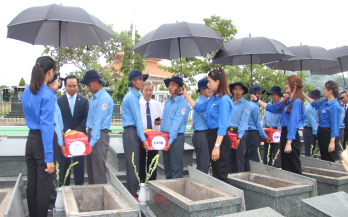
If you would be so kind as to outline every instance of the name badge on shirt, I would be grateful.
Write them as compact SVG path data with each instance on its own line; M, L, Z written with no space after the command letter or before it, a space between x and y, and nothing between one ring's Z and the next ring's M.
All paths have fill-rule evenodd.
M184 108L181 109L181 114L184 116L186 113L186 109Z
M217 105L215 104L213 104L212 107L213 108Z
M250 113L250 109L248 107L246 110L247 115L248 114Z
M326 111L324 110L322 110L322 113L326 113Z
M105 111L106 111L107 107L107 105L108 104L104 103L102 105L102 110Z

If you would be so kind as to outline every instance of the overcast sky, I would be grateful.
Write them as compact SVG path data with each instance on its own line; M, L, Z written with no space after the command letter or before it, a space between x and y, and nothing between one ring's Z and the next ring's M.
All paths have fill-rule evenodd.
M249 33L253 36L262 36L278 40L288 46L306 45L319 46L329 49L347 44L347 12L348 0L317 1L311 0L291 0L287 1L271 0L216 0L212 1L180 0L171 1L147 0L136 0L135 18L136 28L142 36L165 23L172 23L178 21L185 21L195 23L203 23L203 18L208 18L214 14L232 20L238 31L236 38L248 37ZM18 85L20 78L24 76L25 82L29 83L32 68L37 57L41 56L44 46L34 45L7 38L7 26L15 16L27 8L35 6L42 6L54 3L69 6L76 6L81 7L107 24L114 24L114 31L128 30L133 20L133 10L134 0L113 1L90 1L72 0L66 1L32 0L30 1L9 1L3 2L0 11L1 35L0 39L1 51L0 58L1 68L0 85L5 84L10 86ZM60 72L64 74L74 70L72 66L63 66Z

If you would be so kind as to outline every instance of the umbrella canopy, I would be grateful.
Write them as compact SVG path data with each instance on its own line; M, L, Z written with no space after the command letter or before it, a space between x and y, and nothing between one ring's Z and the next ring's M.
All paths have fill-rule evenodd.
M268 68L275 69L293 71L301 71L301 77L302 75L302 70L320 70L332 67L338 66L338 61L325 49L321 47L315 46L308 46L305 45L301 46L294 46L288 47L295 56L293 58L283 61L267 64Z
M217 49L223 48L223 38L215 31L211 28L203 24L199 24L184 22L177 22L179 23L163 24L159 28L148 33L142 37L132 50L134 51L144 58L158 58L171 60L185 57L202 56Z
M89 14L81 8L53 4L51 5L28 8L16 16L8 25L8 31L7 38L15 39L35 45L45 45L69 47L75 47L93 45L100 45L113 36L112 32L97 18Z
M270 39L263 37L247 37L245 38L233 40L225 44L224 49L221 49L215 56L213 60L213 64L241 65L251 64L251 74L252 76L252 64L260 64L267 63L275 61L286 60L295 56L292 53L285 45L280 42L276 40ZM251 75L251 86L253 87L253 79ZM253 88L252 89L251 93L253 93Z
M233 40L225 44L223 49L220 50L215 56L213 60L213 64L239 65L256 64L260 64L283 60L288 59L295 56L285 45L280 42L276 40L270 39L263 37L247 37L245 38Z
M320 70L312 70L311 73L313 75L330 75L335 74L341 72L342 74L346 90L347 88L347 86L344 77L344 73L342 72L348 71L348 46L341 46L341 47L328 50L328 51L332 56L338 60L338 66L332 67L326 69Z

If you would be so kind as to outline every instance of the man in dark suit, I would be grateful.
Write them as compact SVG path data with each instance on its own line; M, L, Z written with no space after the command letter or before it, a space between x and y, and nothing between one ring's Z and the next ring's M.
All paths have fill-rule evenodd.
M84 97L77 93L79 81L75 75L70 75L65 78L65 82L66 94L60 96L57 100L59 106L61 110L63 120L64 128L64 133L69 129L78 131L82 132L86 134L86 124L88 113L89 108L89 104L88 99ZM75 185L83 185L84 181L84 156L80 156L76 157L72 157L73 162L80 161L77 165L73 167ZM60 186L63 186L64 178L65 174L71 163L71 158L65 158L63 155L58 156L59 170L59 178ZM70 173L67 179L65 185L70 185Z
M348 97L346 91L344 91L340 93L341 101L340 103L341 105L345 110L345 116L344 121L345 125L344 136L344 141L342 145L343 148L345 148L345 147L348 142Z

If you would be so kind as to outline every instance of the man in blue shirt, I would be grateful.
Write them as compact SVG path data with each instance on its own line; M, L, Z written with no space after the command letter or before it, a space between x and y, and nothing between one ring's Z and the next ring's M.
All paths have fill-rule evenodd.
M113 101L111 97L105 90L102 86L103 81L101 79L98 72L94 70L90 70L86 72L83 78L80 82L82 84L86 84L89 91L93 93L89 108L86 126L88 127L88 135L90 147L90 154L87 158L87 166L88 178L89 184L107 184L106 173L106 161L110 138L109 137L109 130L111 122L113 110Z
M171 95L165 103L163 113L162 121L160 127L160 131L169 134L169 141L168 139L169 146L167 150L163 152L163 158L165 174L167 179L179 178L183 178L183 158L185 138L184 134L186 130L187 121L190 111L190 107L186 100L180 95L176 95L183 90L183 83L182 78L175 76L170 79L163 80L168 89Z
M305 156L310 157L311 153L315 150L318 126L318 110L315 108L310 104L305 107L305 115L306 113L304 124L303 135L305 150ZM310 95L309 97L311 97L314 101L318 101L319 102L322 96L319 90L313 90ZM312 150L311 146L313 146Z
M228 162L228 173L235 173L244 172L244 163L245 141L245 132L248 127L248 121L250 113L250 107L248 102L243 97L244 94L248 93L248 89L244 85L244 84L240 82L236 82L229 85L230 90L234 97L232 100L233 108L232 114L230 115L229 120L230 131L237 134L237 139L235 147L230 150L230 154Z
M258 103L253 101L249 101L250 109L250 116L248 122L248 129L246 132L246 145L244 158L245 162L244 167L245 171L250 171L250 167L249 160L256 161L254 162L259 162L258 151L261 145L261 141L260 136L264 139L266 143L270 143L270 139L265 132L261 125L260 110ZM250 92L255 94L255 95L261 99L262 95L265 91L266 90L262 89L257 85L254 85L250 88Z
M192 112L193 131L194 131L192 138L192 142L196 153L197 169L203 172L208 174L210 165L210 158L208 146L207 133L207 129L208 129L207 125L206 112L198 112L194 110ZM196 102L197 103L201 104L208 100L208 99L212 94L207 85L208 83L208 79L204 78L198 81L198 89L196 93L200 93Z
M275 168L280 168L281 166L281 155L279 150L280 148L280 143L264 143L264 154L263 163L267 165L277 167ZM280 112L279 114L272 113L268 111L264 110L263 124L263 128L270 128L280 130L282 130L282 127L280 123L281 116ZM273 102L267 103L271 105L279 102L282 96L281 92L281 88L277 86L272 86L271 91L266 94L271 96L272 101ZM270 147L270 150L267 149ZM273 164L273 160L274 162L274 166ZM277 157L276 159L274 158Z
M122 136L123 140L123 144L126 160L126 172L127 188L129 192L134 196L132 197L137 197L137 192L138 180L135 174L133 165L132 160L132 155L134 152L134 163L136 167L138 174L139 172L139 163L141 143L143 144L147 152L148 150L148 143L145 136L143 126L139 102L140 96L139 90L143 89L144 81L148 78L147 74L142 74L139 70L133 69L129 74L129 91L124 98L122 104L122 119L124 131Z

